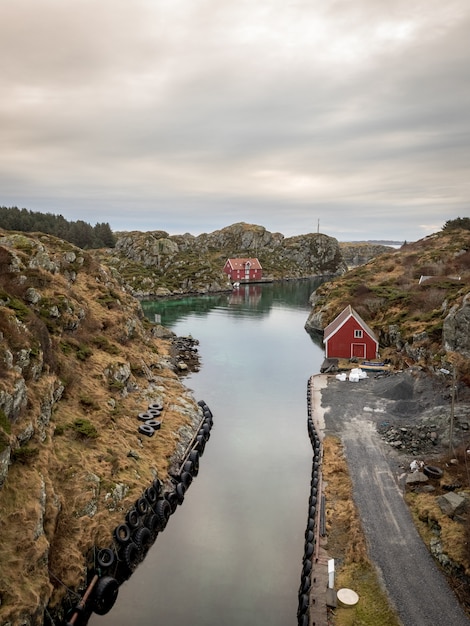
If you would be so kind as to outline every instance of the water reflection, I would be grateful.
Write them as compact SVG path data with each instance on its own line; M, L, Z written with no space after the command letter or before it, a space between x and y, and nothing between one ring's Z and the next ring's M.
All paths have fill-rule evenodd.
M319 370L324 353L303 328L309 312L308 298L314 289L314 280L263 285L243 285L239 292L162 302L143 302L145 313L151 320L156 312L177 335L191 335L200 340L201 371L184 379L197 399L205 399L214 414L214 427L200 464L199 473L169 523L131 579L122 585L116 605L108 615L90 619L91 626L127 626L130 622L140 625L191 626L292 626L296 625L297 597L303 553L312 453L306 427L306 388L308 377Z

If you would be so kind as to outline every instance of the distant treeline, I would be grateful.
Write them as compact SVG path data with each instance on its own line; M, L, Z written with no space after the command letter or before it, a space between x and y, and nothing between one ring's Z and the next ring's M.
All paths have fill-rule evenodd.
M73 221L68 221L61 215L57 215L32 211L15 207L2 207L0 209L0 227L5 229L26 232L41 232L52 235L67 241L84 249L115 247L115 238L108 223L98 223L93 227L89 224L81 220Z
M446 221L442 229L442 230L446 231L459 229L470 230L470 218L466 217L462 218L459 217L454 219Z

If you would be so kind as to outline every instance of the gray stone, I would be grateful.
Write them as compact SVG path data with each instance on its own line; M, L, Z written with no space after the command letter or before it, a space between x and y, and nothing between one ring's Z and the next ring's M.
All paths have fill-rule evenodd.
M406 476L406 485L410 486L423 484L428 482L428 477L420 471L416 471Z
M454 492L450 492L446 494L438 497L437 496L436 500L442 512L452 518L454 515L462 513L465 509L466 505L466 498Z

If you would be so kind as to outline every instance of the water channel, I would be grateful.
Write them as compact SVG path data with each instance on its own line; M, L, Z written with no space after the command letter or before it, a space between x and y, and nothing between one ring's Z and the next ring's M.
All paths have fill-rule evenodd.
M312 455L306 427L306 389L309 376L318 372L324 356L323 349L303 328L310 309L308 298L319 282L304 280L258 285L244 285L230 294L143 303L144 312L152 321L157 313L163 324L180 336L192 335L200 341L201 371L185 377L185 383L193 392L196 400L204 399L214 414L214 426L200 462L200 470L179 507L131 578L121 586L116 604L106 616L92 615L89 626L190 626L295 626L301 566L303 555Z

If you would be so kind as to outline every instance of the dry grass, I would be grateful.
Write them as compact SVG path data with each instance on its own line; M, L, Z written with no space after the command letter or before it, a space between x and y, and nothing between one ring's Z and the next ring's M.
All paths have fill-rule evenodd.
M353 608L337 607L330 617L334 626L397 626L401 624L389 604L386 594L381 587L375 570L368 557L366 541L356 507L352 499L352 485L343 453L341 443L336 437L326 437L323 443L323 457L322 470L325 483L327 531L328 542L327 551L335 559L336 577L336 588L348 587L353 589L359 594L360 602Z
M79 271L72 287L59 272L49 287L44 281L40 288L43 300L27 309L30 319L45 319L57 366L51 367L47 364L40 377L28 380L28 402L10 428L13 443L33 424L34 435L23 448L35 453L12 464L0 494L0 623L20 623L20 615L33 615L52 593L51 605L59 603L67 587L75 588L85 581L88 558L94 546L103 547L112 544L112 529L123 520L126 512L156 475L165 480L168 475L169 464L178 443L178 430L189 423L187 404L193 402L175 373L161 364L161 358L169 353L169 343L150 337L142 323L138 304L96 266ZM149 401L164 402L161 430L153 438L139 437L137 414L145 410ZM112 364L123 364L131 368L131 389L113 388L104 371ZM97 439L79 435L73 423L78 419L86 419L97 432ZM44 415L44 408L61 383L66 387L51 416ZM0 388L10 391L19 377L11 371L0 380ZM116 504L109 496L117 485L125 485L128 491L124 499ZM15 314L14 309L0 307L0 318L6 325ZM23 329L20 348L33 343L36 331L29 333ZM54 304L63 312L65 299L67 312L59 317L48 317L47 312ZM156 377L152 383L143 372L143 362ZM79 322L78 330L71 331L66 325L75 317ZM6 333L0 340L11 349L6 340L10 335ZM127 456L131 450L137 453L138 459Z

